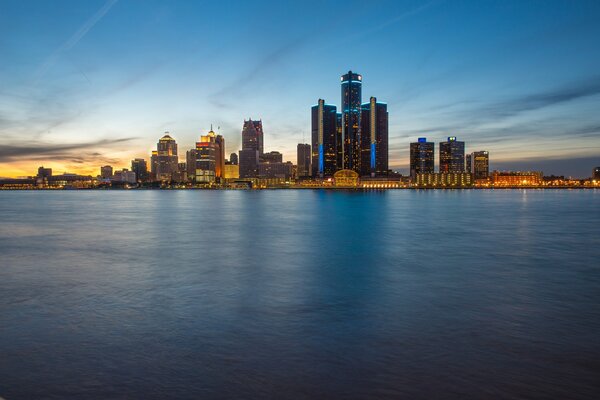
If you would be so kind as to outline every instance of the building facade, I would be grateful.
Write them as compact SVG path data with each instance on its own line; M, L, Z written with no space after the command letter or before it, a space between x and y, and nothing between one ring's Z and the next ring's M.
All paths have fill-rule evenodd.
M149 178L149 174L146 160L141 158L137 158L131 161L131 170L135 173L137 181L142 182L146 182Z
M318 104L312 107L311 114L312 140L312 155L311 159L312 171L312 176L321 178L332 176L337 169L337 110L335 105L326 104L323 99L319 99Z
M467 172L472 173L475 180L485 180L489 178L489 151L478 151L470 154L466 159L470 161L467 164Z
M418 138L418 141L410 143L410 175L412 179L416 178L417 174L430 174L435 172L435 146L434 142L427 142L426 138Z
M472 174L465 172L459 172L455 173L417 173L412 183L412 186L426 188L460 188L471 187L473 184Z
M342 141L341 145L342 149L342 165L338 166L338 169L349 169L361 174L361 114L362 92L362 76L351 71L341 76L341 110L342 116L341 120L342 130Z
M361 118L361 176L384 176L388 174L388 119L387 104L378 102L375 97L371 97L369 102L362 105Z
M221 135L217 135L211 128L207 135L200 136L200 141L196 143L195 156L196 154L194 177L193 181L198 184L210 184L219 182L222 177L224 169L224 139Z
M253 149L259 151L259 156L263 155L264 147L264 135L263 131L262 120L254 121L250 119L248 121L244 120L244 123L242 131L242 149Z
M239 178L257 178L258 176L259 155L259 151L255 149L249 148L251 149L243 149L239 151Z
M456 137L448 137L447 142L440 142L439 157L439 173L458 173L465 172L465 142L457 141Z
M153 153L152 158L153 164L151 167L155 174L155 179L161 181L170 181L174 173L178 171L178 150L176 141L166 132L164 136L158 141L156 154Z
M312 156L311 151L311 144L305 144L299 143L297 146L297 171L296 176L300 178L312 176L311 169L311 160Z

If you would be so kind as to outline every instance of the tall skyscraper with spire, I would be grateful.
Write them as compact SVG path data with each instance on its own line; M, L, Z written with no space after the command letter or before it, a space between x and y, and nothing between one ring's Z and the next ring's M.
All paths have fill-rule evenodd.
M319 99L317 105L313 106L311 111L312 141L312 176L322 178L331 176L336 172L337 168L337 109L335 105L326 104L323 99Z
M342 132L342 164L340 169L349 169L361 173L361 112L362 90L362 76L349 70L349 72L341 76Z
M383 176L388 174L388 119L387 104L379 102L375 97L371 97L369 102L362 105L361 126L361 176Z

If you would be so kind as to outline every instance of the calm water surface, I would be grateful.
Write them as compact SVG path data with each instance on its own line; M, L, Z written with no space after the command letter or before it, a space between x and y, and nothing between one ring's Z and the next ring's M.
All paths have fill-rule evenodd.
M553 191L549 190L340 192L338 191L62 191L0 192L0 397L7 399L228 399L233 398L324 399L476 399L591 399L600 397L600 191Z

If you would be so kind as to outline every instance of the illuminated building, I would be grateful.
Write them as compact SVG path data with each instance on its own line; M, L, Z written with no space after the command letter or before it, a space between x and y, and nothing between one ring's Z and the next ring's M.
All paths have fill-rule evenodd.
M472 154L466 154L465 157L465 172L468 172L472 173Z
M542 185L543 175L542 171L493 171L491 175L491 180L493 185L498 187L537 186Z
M378 102L375 97L371 97L369 103L362 104L361 127L361 176L383 176L388 174L388 119L387 104Z
M244 120L244 123L242 131L242 149L253 149L259 151L259 156L262 156L263 152L264 142L264 138L262 120L256 121L250 120Z
M52 176L52 169L50 168L45 168L42 166L38 168L37 178L48 178Z
M454 173L417 173L413 179L412 184L414 187L431 188L458 188L471 187L473 184L472 174L465 172L456 172Z
M239 174L240 178L254 178L258 177L259 151L255 149L251 148L249 149L243 149L239 151Z
M342 130L343 132L342 125L342 113L337 111L336 116L336 169L341 169L343 164L343 141Z
M151 152L150 165L151 169L150 174L153 181L157 179L157 173L156 175L158 163L158 153L157 151L153 151Z
M288 180L292 177L293 173L293 163L289 162L263 162L259 163L259 178L283 178Z
M341 105L342 119L341 123L342 127L342 165L337 167L340 169L349 169L361 173L361 112L362 90L362 76L351 71L341 77Z
M337 144L336 140L337 132L337 113L335 105L325 104L324 99L319 99L317 105L313 106L311 110L312 130L312 155L311 159L312 171L312 176L317 177L324 177L333 175L337 168Z
M200 141L196 143L196 155L194 177L194 182L201 184L208 184L217 182L222 176L224 168L224 138L220 135L216 135L212 128L207 135L201 136Z
M155 161L155 176L157 180L164 181L171 181L173 173L178 172L178 162L177 143L167 132L159 141L157 145L157 151Z
M147 181L149 177L149 175L146 161L145 160L140 158L137 158L131 161L131 170L135 173L137 181L143 182Z
M259 158L259 160L262 164L262 162L269 163L275 163L279 162L279 163L283 162L283 157L281 153L277 151L272 151L267 153L263 153Z
M440 143L439 156L439 172L444 173L458 173L465 172L465 143L456 140L456 137L448 137L448 141Z
M238 179L239 177L239 165L229 163L231 164L226 164L224 167L224 176L222 176L226 179Z
M427 142L426 138L418 138L417 142L410 143L410 176L414 179L417 174L429 174L434 173L435 151L434 152L435 144L432 142Z
M466 159L467 161L466 172L472 173L475 180L483 180L489 178L489 153L486 151L478 151L467 155Z
M311 144L303 144L299 143L297 146L297 170L296 177L306 177L311 176Z
M230 158L230 164L235 165L239 164L238 163L238 155L235 153L231 153Z
M600 167L595 167L592 174L592 179L596 180L600 180Z
M115 171L112 180L116 182L130 183L133 184L137 182L136 175L137 174L133 171L129 171L128 169L121 169L123 170L119 170Z
M110 179L113 175L113 167L109 165L105 165L107 166L102 166L100 169L100 177L103 179Z
M336 172L333 177L334 186L339 187L358 187L360 183L360 176L358 172L351 170L341 170Z

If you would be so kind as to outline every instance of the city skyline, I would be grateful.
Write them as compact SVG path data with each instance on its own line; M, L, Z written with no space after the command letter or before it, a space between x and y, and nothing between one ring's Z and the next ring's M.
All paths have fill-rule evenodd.
M363 92L389 103L389 168L409 175L409 144L424 136L434 143L455 136L466 142L465 154L484 149L490 152L490 169L542 170L546 173L586 177L600 161L600 118L596 112L600 103L600 56L594 51L600 28L594 22L600 14L600 6L594 2L546 2L543 8L532 2L499 2L459 4L445 1L417 2L388 2L373 10L357 5L351 28L341 21L338 2L324 5L321 14L308 19L309 7L276 5L266 2L239 6L235 13L227 13L221 6L172 3L155 6L118 1L62 2L70 11L67 17L55 3L2 4L0 55L11 63L2 63L0 102L0 177L28 176L40 164L61 172L97 174L99 166L109 164L116 168L127 168L135 157L149 161L151 152L164 131L169 131L182 149L190 149L213 123L226 140L225 155L241 149L241 121L249 118L264 121L265 148L282 152L284 160L296 160L296 144L311 142L310 107L320 98L339 104L339 75L351 69L364 75ZM270 22L260 30L243 23L248 12ZM219 23L207 17L205 23L195 24L200 15L220 16ZM323 61L306 63L307 53ZM298 23L290 27L290 13ZM321 28L329 18L332 27ZM185 154L180 150L179 160L184 162Z

